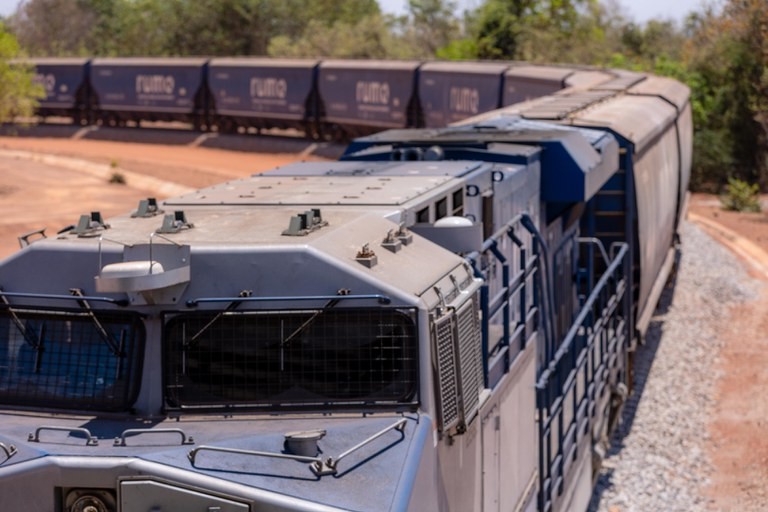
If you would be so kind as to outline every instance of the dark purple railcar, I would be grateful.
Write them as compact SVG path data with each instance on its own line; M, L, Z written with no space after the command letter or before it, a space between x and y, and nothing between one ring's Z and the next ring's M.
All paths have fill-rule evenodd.
M129 121L137 123L144 121L179 121L193 124L196 129L205 128L208 124L206 113L207 93L206 81L207 59L198 58L109 58L93 60L91 66L92 103L95 116L105 124L122 125Z
M319 65L318 87L321 103L320 121L325 131L338 136L352 137L376 132L388 128L404 128L418 126L420 122L415 92L415 84L420 63L415 61L337 60L326 60Z
M299 128L314 134L314 120L316 116L316 96L314 84L319 61L314 60L253 58L219 58L209 61L208 84L211 95L211 107L220 130L230 132L242 128Z
M536 98L552 94L568 86L567 79L574 74L574 69L565 67L535 66L523 65L513 67L504 74L504 84L502 106L506 106Z
M501 107L501 99L503 74L511 65L499 63L461 62L432 62L422 65L419 71L419 84L418 91L426 127L443 127L466 118Z
M32 65L35 73L34 81L43 87L46 95L38 101L37 115L43 118L58 116L71 118L74 124L88 123L88 69L90 61L84 58L40 58L26 60L22 62Z

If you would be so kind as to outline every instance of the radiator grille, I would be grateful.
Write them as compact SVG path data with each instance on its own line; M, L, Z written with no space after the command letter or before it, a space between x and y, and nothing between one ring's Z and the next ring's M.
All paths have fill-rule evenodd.
M477 297L473 296L456 310L450 310L434 320L434 349L437 356L438 403L440 415L440 431L453 434L463 432L479 411L480 395L484 385L482 358L482 338Z
M477 301L473 298L462 306L456 314L457 322L459 358L459 366L461 373L461 386L464 410L464 421L468 424L477 413L479 408L479 399L483 386L481 334L479 322Z
M328 309L322 310L198 313L174 316L167 320L164 335L166 362L166 402L171 408L238 406L266 407L311 406L334 404L375 404L410 403L415 397L417 386L417 342L414 311L397 309Z
M435 336L438 370L439 390L440 398L439 403L443 430L449 430L457 427L459 420L459 400L457 384L455 349L453 315L446 315L435 321Z

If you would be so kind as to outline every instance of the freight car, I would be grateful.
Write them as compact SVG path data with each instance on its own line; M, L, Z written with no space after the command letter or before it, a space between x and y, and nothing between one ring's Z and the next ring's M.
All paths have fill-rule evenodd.
M145 121L180 121L198 130L215 130L226 133L275 128L300 130L313 139L345 140L391 128L439 127L491 110L573 87L585 87L615 78L618 72L553 66L532 66L521 63L268 59L264 58L227 58L203 59L114 58L85 60L77 62L61 59L31 61L48 81L74 80L73 71L79 80L75 85L84 94L69 98L48 96L40 102L39 115L44 118L53 114L70 117L77 123L99 123L111 126L139 125Z
M23 61L33 67L35 72L33 81L42 86L46 97L40 99L36 114L44 120L49 117L66 117L71 119L74 124L80 125L89 123L89 101L90 97L89 84L90 63L89 59L69 58L55 58L45 59L41 58Z
M89 69L89 106L91 118L109 126L125 126L129 121L138 125L143 121L179 121L191 124L197 130L207 128L208 111L207 76L207 60L195 58L152 59L120 58L101 58L91 61Z
M583 83L444 128L390 131L356 140L340 162L295 164L162 201L147 197L132 213L106 220L97 212L85 212L73 227L30 243L0 264L0 508L39 511L268 510L585 510L605 445L631 381L631 356L668 273L689 174L692 128L687 88L674 81L637 73L596 74Z

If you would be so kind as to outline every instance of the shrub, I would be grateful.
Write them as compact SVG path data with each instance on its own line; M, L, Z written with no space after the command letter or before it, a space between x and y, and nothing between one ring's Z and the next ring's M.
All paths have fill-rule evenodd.
M113 172L109 180L109 183L114 184L118 184L122 185L126 184L126 180L125 176L121 173L117 172Z
M728 184L726 187L726 192L720 196L722 208L726 210L744 212L761 212L759 194L759 187L756 183L751 185L745 181L734 178L728 178Z

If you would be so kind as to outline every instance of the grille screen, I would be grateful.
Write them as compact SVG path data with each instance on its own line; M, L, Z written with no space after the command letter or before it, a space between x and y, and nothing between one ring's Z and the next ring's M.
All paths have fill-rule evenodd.
M474 298L462 306L457 313L457 324L459 347L459 354L464 412L464 419L468 424L478 411L480 394L483 386L481 336L476 299Z
M140 320L135 315L111 312L53 311L29 310L13 307L0 309L0 403L30 406L43 406L67 409L111 411L128 409L132 404L139 387L143 351L144 331Z
M459 422L459 410L456 368L454 329L451 315L446 315L435 322L435 335L436 351L438 359L439 385L441 416L443 430L453 429Z
M484 385L482 358L482 335L479 320L478 300L476 295L463 304L455 312L451 310L434 321L434 341L437 358L437 378L439 386L440 427L443 432L462 432L478 413L480 401L480 395Z
M411 403L417 390L417 343L414 311L380 309L342 309L254 312L229 312L188 314L171 317L166 324L164 338L166 369L166 401L170 407L269 406L307 406L332 403L341 404Z

